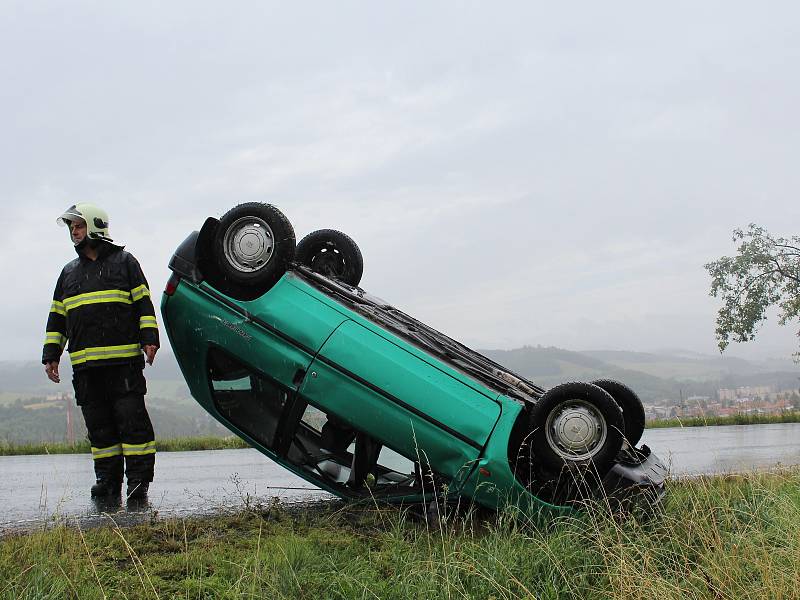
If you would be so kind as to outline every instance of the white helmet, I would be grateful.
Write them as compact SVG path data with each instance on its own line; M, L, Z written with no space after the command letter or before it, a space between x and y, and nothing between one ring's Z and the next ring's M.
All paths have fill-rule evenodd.
M69 207L57 220L58 225L69 225L73 219L81 219L86 222L87 234L87 239L94 240L101 240L109 242L114 242L109 233L109 219L108 215L105 211L94 205L87 203L79 203Z

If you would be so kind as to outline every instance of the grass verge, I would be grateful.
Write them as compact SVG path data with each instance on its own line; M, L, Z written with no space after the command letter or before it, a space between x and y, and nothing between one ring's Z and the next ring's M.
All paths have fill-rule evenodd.
M728 425L778 424L779 423L795 423L800 422L800 411L789 412L778 415L767 415L739 414L727 416L709 416L677 418L647 421L647 428L665 428Z
M0 545L0 598L149 598L350 598L425 599L451 598L512 599L732 599L797 598L800 587L800 469L777 473L707 478L672 483L662 514L647 522L615 517L598 510L540 525L507 512L480 518L473 512L446 515L434 526L396 509L342 507L338 505L319 511L289 510L279 505L251 507L236 514L207 519L169 520L122 529L113 525L85 531L63 527L5 539Z
M251 447L245 442L235 436L223 437L194 437L163 439L157 440L157 450L160 452L231 449ZM89 443L86 439L71 445L63 442L24 444L11 444L0 442L0 456L21 455L64 454L89 453L90 449Z

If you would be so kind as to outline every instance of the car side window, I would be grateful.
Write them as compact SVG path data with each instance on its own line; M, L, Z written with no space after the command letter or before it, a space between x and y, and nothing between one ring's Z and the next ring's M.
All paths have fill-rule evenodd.
M421 479L419 467L417 463L380 444L377 440L351 426L334 415L325 413L312 405L307 404L289 447L287 459L329 485L346 489L350 493L379 496L421 493Z
M280 420L289 402L289 395L287 391L217 349L212 349L209 354L209 377L213 393L214 404L219 414L237 428L267 447L273 445Z

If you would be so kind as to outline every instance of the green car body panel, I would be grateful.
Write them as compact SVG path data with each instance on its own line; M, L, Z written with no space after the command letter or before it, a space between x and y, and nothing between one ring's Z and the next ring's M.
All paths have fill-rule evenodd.
M511 439L517 448L521 439L515 427L526 424L530 402L502 382L520 381L501 367L365 293L359 288L342 289L337 283L296 264L288 270L265 292L251 301L229 297L208 283L197 268L198 232L193 233L178 250L171 265L176 283L162 297L161 308L165 328L179 365L193 397L211 415L266 456L297 475L334 494L350 498L372 498L395 502L427 502L436 494L466 498L486 507L499 508L510 503L530 515L547 517L575 511L573 507L550 504L533 494L512 469ZM380 467L372 490L333 477L326 469L346 467L341 451L323 442L324 428L316 433L323 455L306 452L306 411L312 407L336 428L369 438L361 443L387 449L414 465L414 484L405 483L403 472ZM663 465L654 457L635 465L613 467L619 474L617 488L657 488L659 500L663 493ZM263 422L237 422L220 408L225 397L263 405L274 413L271 433L262 434ZM480 359L483 371L475 372L475 362L458 362L462 356ZM357 475L357 449L351 454L350 476ZM236 378L248 379L251 390L237 390ZM262 380L266 382L274 397L263 396ZM218 366L219 355L234 366ZM426 485L429 473L436 490Z
M482 504L497 507L513 496L526 496L538 507L552 508L532 495L514 478L507 461L507 436L521 407L361 316L342 305L289 271L271 290L253 302L227 298L230 304L222 304L206 284L182 283L172 296L163 295L161 307L172 347L182 349L175 355L193 397L214 417L273 460L300 476L308 476L218 413L209 384L207 359L209 347L224 347L229 354L244 358L254 369L300 395L322 411L332 413L354 426L367 429L374 438L410 460L436 466L437 471L449 479L450 494L469 493ZM496 427L504 433L496 444L491 442L491 436ZM244 315L251 315L283 334L277 334ZM493 475L487 478L479 474L478 465ZM416 500L416 495L391 499ZM299 372L306 374L297 386ZM504 410L508 417L498 425Z

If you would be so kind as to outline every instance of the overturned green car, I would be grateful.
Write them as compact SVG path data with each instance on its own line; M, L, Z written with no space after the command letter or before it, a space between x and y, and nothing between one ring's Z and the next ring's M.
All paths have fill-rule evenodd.
M296 244L293 228L277 207L249 202L231 209L221 219L209 218L178 247L170 263L172 274L160 303L167 334L192 395L205 410L263 454L308 481L340 497L414 503L466 499L494 509L510 503L526 511L568 511L587 498L601 498L619 504L657 505L663 495L667 468L646 446L636 447L644 428L644 411L637 395L623 384L608 380L568 383L546 390L418 321L358 287L363 269L361 253L349 236L334 230L315 231Z

